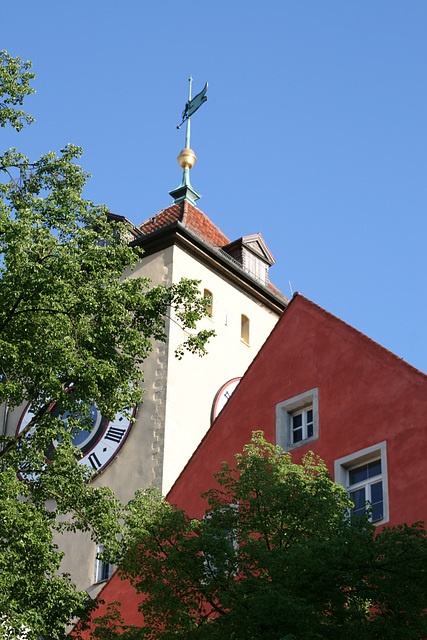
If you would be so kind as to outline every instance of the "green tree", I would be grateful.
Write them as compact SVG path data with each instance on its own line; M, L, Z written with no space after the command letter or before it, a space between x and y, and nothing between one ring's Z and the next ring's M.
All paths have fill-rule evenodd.
M350 501L344 489L332 481L324 463L310 453L298 464L291 463L291 455L264 441L261 433L257 432L241 454L235 455L235 465L225 464L216 476L218 486L205 494L209 507L203 520L196 520L169 504L152 490L141 491L130 506L121 569L140 595L140 607L146 626L139 628L125 626L118 608L112 608L108 615L98 619L92 627L94 637L161 640L186 638L249 640L378 639L419 639L427 637L426 601L427 537L422 524L385 528L378 533L367 517L354 518L349 515Z
M91 530L93 538L107 544L112 551L121 529L121 506L108 489L93 488L87 482L92 473L77 461L78 450L73 444L73 433L90 427L90 407L95 404L107 419L119 411L128 412L142 399L143 362L152 349L153 340L165 340L165 318L172 311L189 336L180 349L203 353L211 332L196 332L196 322L207 312L196 281L184 280L169 287L151 286L147 279L121 277L126 269L132 269L142 253L128 245L129 228L109 222L107 208L83 199L83 189L89 176L76 162L82 150L70 144L57 155L51 152L32 162L13 148L0 156L0 399L3 413L30 402L34 416L23 431L14 436L0 436L0 636L21 637L23 628L28 639L43 636L59 639L64 633L65 625L74 615L81 615L90 602L84 593L77 593L69 578L58 573L61 555L52 540L55 530ZM0 52L0 123L19 129L32 118L13 108L34 90L28 84L35 75L29 72L31 64ZM54 402L68 415L67 425L49 411Z
M31 61L23 62L21 58L11 56L4 50L0 52L0 126L4 127L9 123L15 130L19 131L23 128L24 124L31 124L34 120L32 116L19 109L14 108L17 106L22 106L26 96L35 92L30 83L36 75L30 71L32 67Z

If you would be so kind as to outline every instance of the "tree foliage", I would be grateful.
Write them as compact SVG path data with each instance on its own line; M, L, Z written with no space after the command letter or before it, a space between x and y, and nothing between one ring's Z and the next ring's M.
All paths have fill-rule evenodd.
M141 491L130 507L123 547L122 574L127 577L140 595L140 608L146 624L141 628L125 626L118 607L111 607L107 615L97 619L92 627L94 638L113 638L163 640L186 638L247 640L380 639L419 639L427 637L426 601L427 591L426 575L427 537L422 524L402 525L377 532L368 517L354 518L349 515L351 503L344 489L332 481L324 463L309 453L300 464L292 463L290 455L264 441L261 433L255 433L251 442L235 459L235 465L225 464L216 476L218 486L205 494L209 507L203 520L191 519L186 513L170 505L151 490Z
M13 148L0 155L0 398L2 415L29 402L34 416L20 434L0 436L0 620L7 620L6 627L0 622L0 636L25 631L27 637L62 637L66 622L90 604L84 593L77 593L68 577L58 574L61 555L53 542L53 531L64 529L90 530L94 539L107 543L112 551L121 529L121 506L109 490L89 486L90 470L77 462L78 451L73 444L73 432L90 428L90 407L96 405L106 419L120 411L129 413L142 398L143 362L152 349L153 340L165 341L165 318L172 311L189 336L181 348L203 354L211 332L196 332L197 321L206 314L204 298L199 294L197 281L184 280L169 287L151 285L147 279L122 276L125 270L131 270L142 254L128 245L128 228L109 222L106 206L96 206L82 196L89 175L76 163L82 152L75 145L67 145L58 155L50 152L33 162ZM2 51L0 55L0 123L19 129L32 118L15 109L31 91L31 65ZM49 411L55 402L68 415L67 424Z
M36 75L29 70L33 67L31 61L23 62L21 58L11 56L3 49L0 53L0 126L4 127L8 124L18 131L22 130L24 123L29 124L34 121L33 117L22 110L14 108L17 106L22 106L26 96L36 91L29 85Z

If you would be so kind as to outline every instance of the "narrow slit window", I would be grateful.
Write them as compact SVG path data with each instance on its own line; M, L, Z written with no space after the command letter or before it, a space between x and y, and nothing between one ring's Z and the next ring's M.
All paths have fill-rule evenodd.
M248 317L242 314L241 317L241 340L247 344L249 345L250 343L250 335L249 331L250 327L250 322Z
M209 298L209 299L206 303L206 307L205 305L206 310L210 317L212 317L213 313L213 295L211 291L207 289L204 289L203 294L205 298Z

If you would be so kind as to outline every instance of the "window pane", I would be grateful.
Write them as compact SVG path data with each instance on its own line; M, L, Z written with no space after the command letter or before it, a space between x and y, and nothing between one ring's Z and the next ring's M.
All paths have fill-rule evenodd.
M300 442L303 438L303 431L302 427L303 423L303 418L302 414L298 414L294 416L293 415L292 422L293 428L292 439L293 443Z
M301 429L295 430L293 432L293 443L300 442L302 439L302 427Z
M297 414L299 415L293 416L293 428L296 429L302 426L302 414Z
M307 429L307 438L311 437L313 434L313 411L314 410L310 409L306 411Z
M367 465L368 469L368 477L370 478L381 474L381 460L377 460Z
M370 486L371 492L372 516L372 522L383 518L383 498L382 481L374 484Z
M371 486L371 501L373 504L383 500L382 482L378 482L372 485Z
M368 475L368 464L367 466L366 464L361 466L354 469L350 470L349 475L350 485L352 485L367 479Z
M366 508L365 505L365 489L361 487L361 489L351 492L350 495L351 500L354 502L355 506L352 510L352 514L359 516L365 513Z

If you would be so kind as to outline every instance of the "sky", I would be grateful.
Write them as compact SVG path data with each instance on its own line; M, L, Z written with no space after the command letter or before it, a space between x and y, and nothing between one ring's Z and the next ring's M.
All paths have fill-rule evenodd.
M231 240L260 231L277 262L270 270L271 281L288 297L296 290L418 368L427 373L427 79L427 1L419 0L220 0L185 3L174 0L74 0L69 2L20 0L19 7L9 1L0 0L0 48L34 63L36 93L24 105L37 121L18 134L1 129L2 150L14 146L33 160L70 142L83 146L82 166L92 175L84 196L139 224L173 202L168 192L179 185L183 174L175 159L185 144L185 129L177 130L188 95L188 76L193 76L193 97L208 82L208 100L191 119L191 146L199 160L191 172L191 184L202 197L197 204Z

